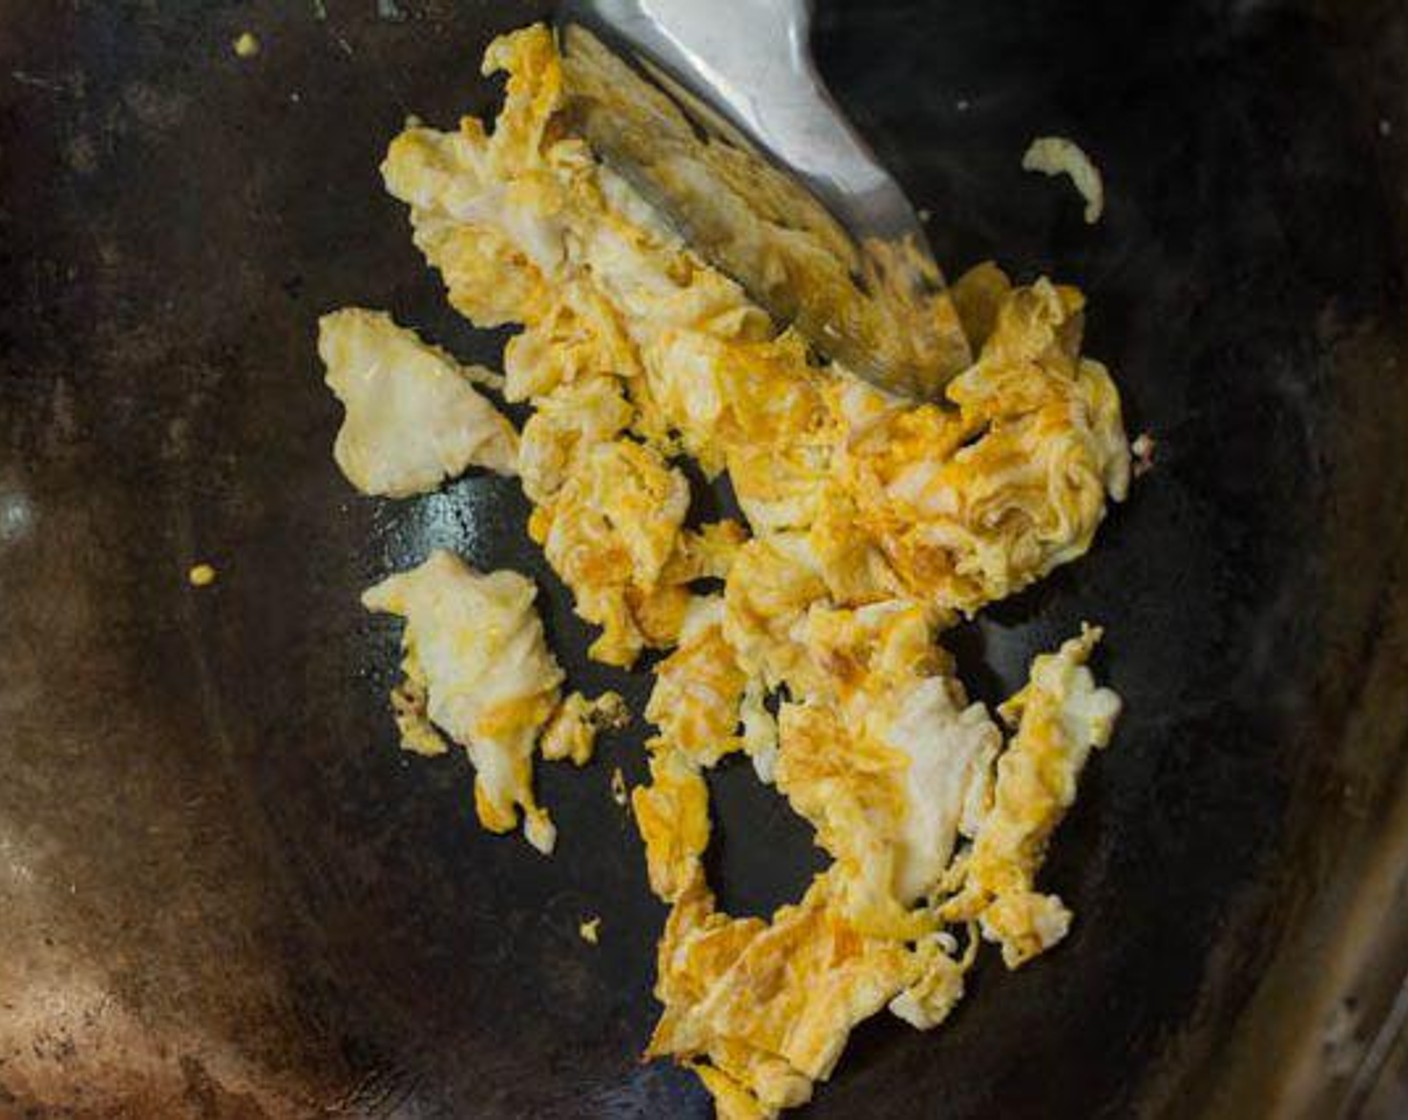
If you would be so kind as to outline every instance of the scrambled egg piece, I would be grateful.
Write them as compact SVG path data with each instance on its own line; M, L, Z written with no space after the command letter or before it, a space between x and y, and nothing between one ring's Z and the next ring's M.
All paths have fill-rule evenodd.
M724 634L746 672L760 677L770 689L806 671L805 650L793 638L803 623L809 607L826 599L827 589L819 560L805 535L797 533L776 533L747 542L735 559L725 586Z
M927 936L916 943L911 963L909 984L888 1003L889 1011L919 1030L931 1030L944 1020L964 995L964 976L976 957L977 939L970 936L968 951L961 959L955 956L956 943L951 935L943 932Z
M623 395L619 381L608 377L597 377L563 387L537 400L535 413L524 426L520 444L518 465L525 494L536 504L544 505L556 497L578 465L586 450L611 441L629 425L634 411Z
M319 323L318 352L326 367L326 382L346 408L346 417L336 439L334 457L346 477L361 493L399 497L428 492L475 464L503 474L515 474L519 440L511 425L470 383L473 375L443 352L422 342L413 332L397 326L386 313L347 308L324 316Z
M717 913L702 876L695 876L673 907L660 945L656 994L665 1008L648 1047L647 1055L673 1055L695 1065L719 1101L722 1114L767 1116L809 1100L814 1082L830 1076L852 1027L910 989L924 984L932 965L927 954L921 958L898 939L868 936L847 922L831 902L832 877L824 873L798 904L780 908L768 923L756 918L736 919Z
M654 750L650 763L651 783L632 790L631 803L646 851L648 877L652 891L663 900L672 901L679 897L702 872L702 856L708 844L710 833L707 786L698 766L680 751L667 749Z
M711 766L726 754L744 746L738 732L747 677L738 666L732 650L722 635L723 600L718 595L695 600L682 629L679 646L657 667L655 685L646 708L646 718L661 729L652 745L677 749L698 766Z
M532 606L537 592L529 579L507 570L478 574L452 553L437 550L417 569L391 576L365 593L362 601L369 610L395 614L406 620L403 667L407 680L394 702L406 747L416 753L433 754L443 751L437 727L465 749L475 769L475 805L481 823L493 832L505 832L515 828L522 808L525 836L545 855L554 847L555 831L547 812L536 804L532 789L532 755L540 733L556 709L562 673L546 646L540 622Z
M1095 224L1102 214L1104 203L1104 188L1101 174L1084 150L1069 138L1048 136L1034 139L1023 156L1021 164L1024 170L1040 172L1048 176L1067 175L1085 202L1084 219L1087 224Z
M577 613L604 630L588 652L607 664L629 666L644 646L665 647L677 639L689 595L681 585L663 583L661 578L678 545L690 496L685 477L652 448L625 438L594 444L579 460L555 499L536 508L529 525L530 536L543 546L547 558L575 596Z
M532 407L513 460L533 509L528 530L599 634L589 652L602 663L629 667L644 649L664 650L650 702L650 782L630 792L652 890L672 907L659 950L657 995L664 1009L648 1050L696 1070L725 1117L766 1117L804 1101L833 1070L853 1026L884 1007L921 1030L940 1023L958 1001L981 939L997 942L1013 968L1060 939L1070 919L1062 903L1035 888L1044 853L1090 750L1108 741L1119 700L1084 668L1096 630L1035 661L1030 684L1000 709L1011 738L966 694L938 640L947 627L1085 553L1111 501L1125 497L1130 467L1118 393L1105 367L1081 354L1083 296L1044 279L1017 287L993 264L975 267L952 286L952 304L975 358L933 404L896 400L815 358L796 331L776 328L734 282L702 261L566 127L560 60L549 31L535 26L495 41L483 69L508 73L506 103L492 130L470 117L449 133L413 125L391 143L382 170L387 189L408 205L414 241L442 277L451 303L481 326L522 325L504 351L505 397ZM407 676L395 704L409 749L445 749L427 717L469 748L479 771L481 817L491 829L547 819L531 800L531 753L586 762L593 730L613 709L556 697L560 676L531 614L532 586L504 572L482 577L433 558L433 577L398 576L369 595L371 605L407 615ZM765 920L718 913L703 867L711 830L706 769L740 750L813 826L832 863L800 900ZM731 483L746 521L688 527L690 487L674 460L685 454Z
M629 722L629 711L619 694L608 691L591 701L575 691L562 701L543 732L539 746L541 755L550 761L569 759L580 768L592 758L597 734L602 730L621 728Z
M902 405L861 384L839 386L831 398L847 432L836 466L852 497L859 527L880 550L909 595L969 613L1019 590L1088 550L1109 498L1123 499L1128 487L1129 455L1121 423L1118 395L1104 367L1078 355L1083 296L1043 280L1029 288L1011 289L1003 278L993 294L999 299L992 333L983 344L978 361L950 384L947 394L953 407Z
M777 779L779 788L817 829L818 842L835 858L834 895L852 923L869 932L906 939L930 928L933 916L910 907L938 886L960 837L975 834L989 798L989 776L1002 739L982 705L966 705L961 684L944 672L923 607L890 602L852 611L814 610L809 618L808 644L831 686L814 688L806 702L783 705Z
M1032 886L1050 836L1074 800L1077 779L1092 749L1108 744L1122 702L1112 690L1098 687L1085 664L1102 632L1087 626L1079 638L1066 642L1057 653L1039 656L1033 664L1030 683L1001 707L1002 718L1016 729L1014 738L998 764L994 802L977 833L966 864L963 891L943 908L947 918L979 920L985 937L1001 945L1004 962L1013 969L1066 936L1071 915L1058 897L1037 892Z

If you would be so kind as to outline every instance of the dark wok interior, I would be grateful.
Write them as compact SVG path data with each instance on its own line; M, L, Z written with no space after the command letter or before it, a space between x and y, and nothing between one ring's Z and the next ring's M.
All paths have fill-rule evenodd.
M357 608L359 589L440 544L537 577L552 640L579 688L619 687L640 708L645 683L584 663L585 630L523 528L527 505L512 482L475 476L405 504L357 499L328 455L338 416L314 361L315 316L349 302L387 308L466 358L494 363L503 337L476 333L450 313L375 172L385 142L410 111L440 125L495 103L476 61L489 37L549 11L541 4L436 0L217 3L158 0L0 0L0 1116L707 1116L708 1101L686 1073L636 1060L653 1020L653 946L664 911L648 895L635 830L607 793L612 765L640 779L642 726L608 740L587 771L545 765L540 785L563 838L553 860L475 826L464 760L411 763L398 752L383 698L395 665L395 632ZM1014 976L988 954L957 1017L930 1035L883 1017L862 1028L806 1116L983 1118L1307 1114L1384 1103L1407 930L1393 910L1408 842L1398 790L1408 716L1408 401L1403 220L1408 211L1408 9L1394 2L873 2L821 3L816 44L823 71L931 221L934 246L952 272L993 255L1024 278L1048 271L1088 291L1088 349L1116 369L1131 431L1155 434L1156 466L1110 519L1091 555L953 636L968 680L985 700L1012 689L1030 655L1091 617L1108 627L1102 670L1128 703L1114 746L1094 763L1045 873L1078 914L1068 943ZM737 767L715 777L725 900L758 913L798 893L816 859L806 829ZM1110 196L1104 221L1086 228L1069 185L1022 173L1020 152L1038 132L1075 136L1104 168ZM222 571L213 589L192 590L185 571L199 559ZM581 944L577 921L603 915L601 947ZM264 49L242 62L229 44L248 28Z

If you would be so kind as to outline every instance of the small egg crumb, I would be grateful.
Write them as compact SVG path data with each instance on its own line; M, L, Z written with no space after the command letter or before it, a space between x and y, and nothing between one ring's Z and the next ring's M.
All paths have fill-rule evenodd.
M623 774L619 767L615 767L611 776L611 791L613 799L617 804L623 807L627 805L629 798L627 789Z
M260 43L257 37L249 31L244 31L234 41L232 45L235 54L242 59L248 59L257 55L260 50Z
M1143 432L1131 442L1130 448L1133 458L1132 473L1135 478L1141 477L1153 469L1155 452L1158 444L1149 432Z
M214 566L208 563L200 563L191 567L188 573L188 580L191 586L199 588L210 586L216 581L218 573Z
M582 921L578 930L580 936L585 942L596 946L599 942L599 929L601 920L598 916Z

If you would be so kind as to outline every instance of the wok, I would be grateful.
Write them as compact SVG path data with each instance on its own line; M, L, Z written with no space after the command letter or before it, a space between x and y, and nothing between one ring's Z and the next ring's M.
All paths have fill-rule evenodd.
M641 728L607 741L589 770L542 766L541 789L563 836L554 859L476 827L463 759L411 763L398 752L384 700L396 658L394 629L357 608L359 589L441 545L536 577L553 642L578 688L620 687L639 711L646 682L585 663L586 630L524 531L526 506L514 482L471 476L420 500L385 504L352 496L328 455L339 411L319 382L314 317L350 302L386 307L469 359L494 363L504 336L475 333L450 312L375 171L385 143L409 112L441 125L493 108L497 89L475 69L490 36L549 13L542 4L433 0L363 2L0 0L0 1114L22 1116L704 1117L709 1104L687 1073L637 1060L654 1017L652 948L664 913L647 893L638 838L607 792L611 767L642 777ZM865 1025L805 1116L969 1118L1402 1114L1398 1051L1408 919L1408 801L1402 796L1408 723L1408 376L1404 275L1408 197L1408 8L1389 0L874 2L820 5L816 52L834 90L922 208L949 273L994 255L1023 279L1048 271L1089 292L1088 349L1116 370L1131 433L1152 432L1157 460L1081 561L949 637L975 693L991 702L1017 685L1029 657L1091 617L1108 627L1102 671L1128 705L1114 744L1093 763L1044 876L1078 915L1066 944L1012 976L988 953L956 1018L926 1035L883 1017ZM718 831L713 872L734 912L759 914L795 896L819 861L807 829L743 768L714 775ZM1064 185L1020 172L1020 152L1037 133L1075 136L1105 170L1110 203L1093 229ZM604 916L598 949L577 939L578 920ZM220 569L211 589L186 584L197 560ZM247 29L263 49L244 61L229 46Z

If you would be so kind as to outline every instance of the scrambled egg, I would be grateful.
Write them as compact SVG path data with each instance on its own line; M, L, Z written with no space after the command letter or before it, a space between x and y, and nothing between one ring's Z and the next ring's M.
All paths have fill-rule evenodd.
M629 794L653 890L671 908L659 949L657 995L664 1009L647 1051L695 1069L725 1117L765 1117L806 1100L835 1067L853 1026L884 1008L921 1030L938 1025L958 1001L981 940L997 943L1012 968L1060 940L1071 919L1060 899L1036 888L1044 853L1092 749L1108 742L1120 702L1086 668L1097 629L1034 661L1030 683L998 710L1009 736L981 704L970 703L940 640L944 629L1085 553L1110 502L1125 497L1130 465L1118 394L1106 368L1081 353L1082 295L1044 279L1017 287L994 265L979 265L952 285L952 304L975 358L934 404L899 401L816 359L793 329L777 329L732 280L702 262L565 126L560 60L549 31L537 26L496 40L485 55L484 72L507 72L506 102L492 130L471 117L447 133L413 124L392 142L382 169L388 190L408 205L414 241L444 280L450 302L478 325L521 324L504 353L504 395L533 409L519 438L484 419L499 470L516 471L534 508L528 530L599 635L589 651L598 661L628 668L644 650L664 650L648 705L650 781ZM481 821L502 832L523 814L529 838L544 848L552 826L531 795L531 755L587 761L592 730L621 716L617 706L557 697L561 678L532 610L533 585L513 573L478 574L440 553L367 593L368 606L406 616L406 680L392 700L409 750L444 750L437 727L471 752ZM719 913L703 867L711 830L706 770L739 753L809 821L832 862L798 901L765 920ZM437 419L470 390L449 359L397 334L398 359L337 356L334 387L348 402L353 482L386 493L432 487L475 454L384 422L393 409L353 415L372 393L402 402L406 416L438 392ZM693 527L682 455L731 482L746 520Z
M472 387L471 380L491 380L493 375L460 366L447 354L422 342L414 333L397 326L387 314L347 308L322 317L319 324L318 352L326 366L326 382L346 408L346 415L334 447L334 457L348 480L362 493L398 497L427 492L475 464L503 474L516 474L518 438L509 422Z
M481 823L493 832L508 832L517 825L521 808L525 837L545 855L554 848L556 832L547 811L537 805L532 789L532 756L537 746L545 757L587 761L596 728L618 720L623 708L620 698L610 693L592 702L575 693L559 704L559 685L564 675L547 648L533 602L537 592L530 580L509 570L479 574L452 553L437 550L417 569L391 576L365 593L362 600L369 610L395 614L407 620L403 640L405 681L392 697L406 750L431 756L445 752L441 731L465 749L475 769L475 806Z

